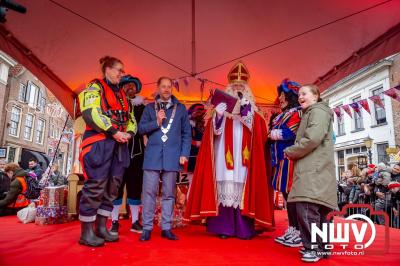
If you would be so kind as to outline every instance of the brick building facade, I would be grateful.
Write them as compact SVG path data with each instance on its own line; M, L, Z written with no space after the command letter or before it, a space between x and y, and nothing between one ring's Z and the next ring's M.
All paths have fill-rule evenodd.
M20 163L21 167L26 168L28 160L33 157L39 160L39 161L45 168L53 157L59 140L61 139L57 155L54 158L60 167L60 171L64 174L68 173L71 166L71 156L72 122L69 118L66 128L63 133L63 128L68 115L66 111L44 84L37 79L32 73L14 61L10 63L5 60L6 55L0 53L0 69L7 68L7 80L0 85L0 110L2 110L0 118L0 143L1 147L6 149L6 161Z

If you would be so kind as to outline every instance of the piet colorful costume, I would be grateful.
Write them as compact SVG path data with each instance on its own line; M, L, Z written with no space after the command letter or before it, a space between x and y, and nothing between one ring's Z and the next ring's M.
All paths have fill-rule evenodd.
M296 107L284 110L273 119L271 124L270 139L271 162L273 170L272 187L273 185L274 190L289 193L293 179L293 170L294 162L284 158L284 149L293 145L296 137L296 133L301 119L301 107ZM283 92L287 95L294 92L297 96L300 85L287 79L286 78L278 88L278 94Z
M251 91L247 84L249 74L245 66L239 62L230 72L228 76L229 82L226 92L240 100L231 114L225 113L219 120L215 112L207 124L198 157L185 214L185 219L189 220L200 219L207 217L207 231L217 234L242 238L250 238L255 235L254 222L266 228L274 227L273 200L273 193L267 173L267 166L264 160L264 146L267 136L267 130L265 122L261 115L256 112L257 111Z
M272 185L275 190L282 192L283 197L287 203L287 210L289 226L283 235L275 238L275 241L289 247L298 247L302 245L301 241L299 227L297 220L297 216L296 205L287 201L288 195L292 185L294 168L294 162L284 157L284 149L294 144L297 130L299 126L301 118L301 110L298 106L298 91L301 87L298 83L285 79L278 87L278 91L279 99L283 100L281 95L283 94L286 102L286 106L282 106L282 112L273 119L270 124L270 133L269 144L272 166L272 173L273 177L272 181Z

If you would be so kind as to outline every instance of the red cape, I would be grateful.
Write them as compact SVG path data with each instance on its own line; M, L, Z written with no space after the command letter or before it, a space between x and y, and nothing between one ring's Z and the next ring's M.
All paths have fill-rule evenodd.
M264 148L267 137L267 131L264 119L256 112L253 120L252 143L251 148L250 167L248 171L243 194L242 202L240 207L242 215L255 219L258 225L270 229L274 226L273 188L270 185L269 171L270 165L266 165ZM216 184L214 161L214 146L213 148L214 139L213 124L211 118L207 124L197 160L188 200L184 216L184 220L192 220L201 219L205 217L218 215Z

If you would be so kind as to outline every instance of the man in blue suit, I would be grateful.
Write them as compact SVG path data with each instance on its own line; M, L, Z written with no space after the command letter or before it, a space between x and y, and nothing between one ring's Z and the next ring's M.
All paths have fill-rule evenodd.
M162 199L161 203L162 219L162 231L161 236L170 240L176 240L179 238L171 232L172 223L172 217L175 199L176 181L177 174L188 160L191 144L191 128L185 106L179 102L177 98L172 95L172 80L167 77L162 77L157 81L158 91L155 102L147 105L144 110L139 126L139 134L147 135L148 139L145 151L143 167L144 172L143 177L142 198L143 210L142 217L143 231L139 241L149 241L153 227L153 223L160 175L162 179Z

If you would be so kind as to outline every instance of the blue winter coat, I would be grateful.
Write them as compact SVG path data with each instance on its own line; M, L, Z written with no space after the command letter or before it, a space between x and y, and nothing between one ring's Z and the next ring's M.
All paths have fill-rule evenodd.
M185 106L179 102L176 97L171 96L172 104L166 111L167 120L166 118L163 123L166 128L173 111L173 106L177 103L177 108L175 117L167 134L168 139L165 143L160 138L164 135L157 123L157 121L154 102L147 105L144 110L140 121L138 130L139 134L147 135L148 141L145 150L143 166L143 170L155 170L176 171L180 171L182 167L179 162L180 155L181 156L189 157L191 145L191 128Z

